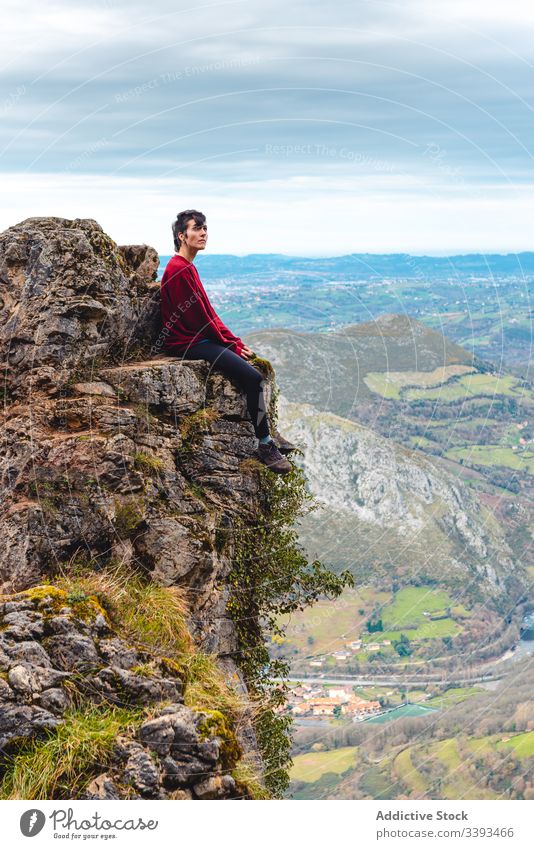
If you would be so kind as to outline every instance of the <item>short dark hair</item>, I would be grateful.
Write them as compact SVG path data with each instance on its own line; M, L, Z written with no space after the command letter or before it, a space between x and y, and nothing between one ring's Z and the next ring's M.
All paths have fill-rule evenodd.
M206 221L206 216L202 213L194 209L191 209L180 212L172 225L172 229L174 244L176 251L179 251L181 244L177 234L180 232L185 232L187 228L187 223L192 217L197 225L203 225Z

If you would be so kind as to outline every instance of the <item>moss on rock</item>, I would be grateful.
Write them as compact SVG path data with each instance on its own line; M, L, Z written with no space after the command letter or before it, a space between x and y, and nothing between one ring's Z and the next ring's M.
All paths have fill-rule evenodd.
M74 616L85 621L92 621L100 614L107 618L106 612L95 596L79 591L69 591L53 585L43 584L6 597L8 600L27 599L35 601L38 609L48 609L56 615L66 608L70 608Z
M201 741L213 737L217 737L221 740L220 758L222 768L226 770L233 768L242 756L242 750L226 716L221 711L215 710L203 710L202 715L197 728Z

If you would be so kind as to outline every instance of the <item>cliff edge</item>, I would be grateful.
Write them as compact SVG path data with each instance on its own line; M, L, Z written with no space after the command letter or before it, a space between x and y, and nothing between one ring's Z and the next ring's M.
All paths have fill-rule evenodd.
M279 506L303 484L296 469L283 483L254 459L256 440L242 391L203 361L181 361L161 355L156 251L146 245L118 247L93 219L30 218L0 234L0 342L3 364L2 458L3 550L0 566L0 737L3 798L269 798L285 759L279 754L266 770L266 744L257 738L258 716L270 716L262 734L267 740L277 720L260 683L251 687L251 656L262 666L261 618L277 606L261 603L268 591L250 574L251 552L256 546L258 567L269 581L270 553L260 545L267 526L283 525ZM253 364L264 372L272 422L276 422L276 391L271 364L257 357ZM293 548L280 598L294 594L296 552ZM309 579L298 600L314 589Z

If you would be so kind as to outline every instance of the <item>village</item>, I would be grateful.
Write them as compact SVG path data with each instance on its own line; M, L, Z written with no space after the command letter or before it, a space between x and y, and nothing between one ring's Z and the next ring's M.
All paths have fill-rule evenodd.
M383 709L380 702L365 700L355 695L351 688L339 685L328 688L322 685L317 685L300 683L290 690L284 712L288 710L293 717L332 717L338 718L345 717L354 722L358 722L370 716L380 713Z
M342 649L337 650L326 656L317 656L308 662L309 667L322 668L328 658L332 658L337 663L343 663L349 660L352 656L356 655L362 650L363 644L363 640L356 640L345 644ZM366 652L378 651L387 646L391 646L391 640L387 639L380 641L366 643L364 647Z

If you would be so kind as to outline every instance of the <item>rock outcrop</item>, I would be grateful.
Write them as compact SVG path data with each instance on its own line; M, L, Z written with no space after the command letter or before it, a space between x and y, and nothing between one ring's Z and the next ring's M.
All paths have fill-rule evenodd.
M261 508L259 476L253 465L256 441L243 392L204 361L183 361L162 355L158 346L159 294L157 253L147 245L118 247L93 220L32 217L0 234L0 345L4 362L1 471L3 552L0 567L3 596L0 656L0 736L6 746L55 727L73 705L72 675L76 675L76 694L110 703L167 706L117 747L109 773L93 776L89 796L112 798L127 784L134 795L163 798L176 791L179 798L219 798L239 794L228 770L233 759L220 754L224 746L216 734L203 741L197 732L205 714L183 704L180 677L156 658L149 675L131 671L149 662L147 652L122 637L116 621L112 626L103 611L89 618L78 615L70 597L59 600L54 576L71 574L81 560L96 572L112 568L139 572L162 588L180 587L188 606L187 624L197 650L216 657L225 676L246 699L246 690L235 656L237 645L234 625L226 611L233 548L228 535L236 518L253 523ZM242 721L235 747L253 756L256 745L251 723ZM254 363L265 372L268 403L272 405L272 368L260 358Z
M183 704L181 679L171 664L147 651L136 649L119 636L103 610L93 598L75 601L65 592L50 586L40 586L13 596L0 605L0 666L5 677L0 677L0 744L8 762L22 741L32 740L58 728L65 720L72 705L83 703L100 706L100 719L113 718L113 707L156 706L154 717L137 723L135 734L118 735L109 759L108 771L95 776L81 792L81 798L117 799L122 798L232 798L243 794L230 771L242 753L237 740L220 714L193 710Z

